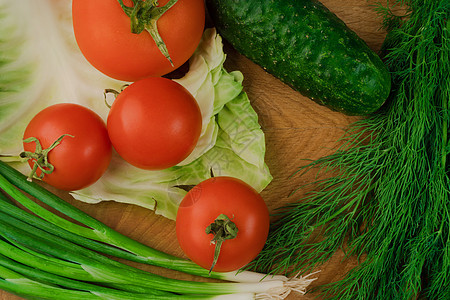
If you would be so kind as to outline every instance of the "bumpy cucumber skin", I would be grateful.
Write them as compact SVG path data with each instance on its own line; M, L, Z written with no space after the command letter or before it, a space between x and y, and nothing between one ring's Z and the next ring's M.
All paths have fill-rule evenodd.
M391 85L390 74L378 55L371 50L364 41L345 25L345 23L318 1L312 0L206 0L208 11L219 33L239 52L291 87L320 104L349 115L367 115L379 109L388 97Z

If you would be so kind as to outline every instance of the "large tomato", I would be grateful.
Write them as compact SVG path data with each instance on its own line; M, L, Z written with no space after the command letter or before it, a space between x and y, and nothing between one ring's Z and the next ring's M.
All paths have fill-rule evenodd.
M207 234L205 229L221 215L227 216L237 229L237 234L235 238L225 240L222 244L217 262L212 270L220 272L237 270L252 261L263 248L268 235L270 219L268 209L262 197L249 185L238 179L230 177L214 177L202 182L189 191L182 201L179 207L176 220L176 232L180 246L188 257L203 268L210 269L214 258L215 244L212 244L213 234Z
M113 146L120 156L133 165L142 169L155 170L163 169L174 166L186 158L196 146L202 127L202 116L198 105L195 99L184 87L172 80L160 77L150 77L135 82L123 90L116 98L109 113L107 121L107 129Z
M38 168L36 175L43 175L43 181L59 189L71 191L87 187L99 179L106 170L111 160L112 150L104 121L93 111L85 107L75 104L63 103L50 106L39 112L29 123L24 133L24 140L31 138L36 138L43 150L48 148L61 137L60 143L48 152L48 161L55 169L49 174L43 174ZM24 150L30 152L36 152L37 142L24 142ZM36 163L35 159L28 159L30 166L32 169Z
M150 76L161 76L174 70L186 62L193 53L198 45L203 32L205 21L205 13L204 0L179 0L157 20L158 31L164 43L173 62L173 67L169 61L161 52L149 33L145 30L138 34L132 33L130 19L124 12L120 5L118 0L73 0L72 12L75 37L81 51L89 62L100 71L113 78L128 81L133 81ZM159 6L165 5L169 0L159 0ZM132 1L123 1L126 6L132 6Z

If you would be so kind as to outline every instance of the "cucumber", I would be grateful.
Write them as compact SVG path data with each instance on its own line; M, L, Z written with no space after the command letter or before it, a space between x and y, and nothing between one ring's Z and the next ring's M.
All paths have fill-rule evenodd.
M391 86L390 74L379 56L341 20L318 1L312 0L206 0L208 12L218 32L239 52L294 89L320 104L349 115L368 115L378 110L388 97Z

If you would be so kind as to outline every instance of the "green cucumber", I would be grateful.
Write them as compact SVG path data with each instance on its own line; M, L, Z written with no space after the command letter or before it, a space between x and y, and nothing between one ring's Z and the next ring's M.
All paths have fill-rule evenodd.
M391 85L390 74L379 56L341 20L317 0L206 0L209 15L221 36L226 40L239 52L291 87L320 104L349 115L366 115L377 111L387 99Z

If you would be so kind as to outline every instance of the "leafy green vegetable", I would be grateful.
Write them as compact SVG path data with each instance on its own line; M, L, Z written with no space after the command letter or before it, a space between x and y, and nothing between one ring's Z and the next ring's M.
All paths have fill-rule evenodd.
M71 22L71 1L39 1L26 0L24 1L0 1L0 8L0 154L16 155L22 151L22 138L26 125L37 112L50 105L60 102L71 102L80 104L90 107L103 116L107 115L107 110L102 101L104 86L113 87L119 89L123 83L110 79L91 67L81 54L76 45ZM22 168L25 173L28 167L24 164Z
M258 122L258 117L251 106L247 94L242 91L242 74L237 71L229 73L222 67L225 57L222 47L222 41L220 36L216 34L214 29L207 29L200 45L190 62L190 70L185 76L177 81L188 89L196 98L202 111L203 123L202 135L194 152L184 161L177 166L161 171L151 171L141 170L130 165L117 156L113 157L112 165L98 182L83 190L71 192L76 199L92 203L108 200L137 204L154 210L159 214L171 219L175 219L178 206L187 191L183 187L195 185L211 177L211 172L215 176L232 176L243 180L259 191L263 190L270 182L272 178L264 161L265 147L264 135Z
M407 14L404 18L393 15L389 9L380 7L390 30L383 47L387 66L392 75L393 87L389 100L382 111L358 122L350 129L344 145L336 153L313 162L302 168L299 172L316 169L329 176L314 183L318 186L299 202L280 209L280 218L273 226L266 247L253 265L258 270L286 271L290 267L293 272L309 270L329 260L336 250L344 248L349 256L354 255L361 259L361 264L340 281L328 285L322 290L326 299L415 299L422 296L426 299L450 299L450 240L449 147L448 136L450 121L449 107L450 93L450 1L397 0L390 4L407 4Z
M106 175L95 185L72 194L77 199L93 203L108 200L137 204L152 209L156 208L156 212L170 218L175 218L178 205L186 192L182 187L195 184L210 177L212 168L214 175L228 175L240 178L260 191L270 182L272 178L264 161L265 147L263 134L258 123L258 119L242 89L242 74L238 72L227 72L223 67L226 56L222 48L221 37L212 29L207 29L195 54L191 59L189 71L184 77L176 80L193 94L200 106L203 120L202 134L196 147L190 156L178 166L167 170L155 172L139 170L129 165L116 155ZM0 1L0 155L16 155L22 151L22 137L26 126L33 116L47 106L60 102L73 102L89 107L105 119L109 111L103 100L103 93L106 88L120 90L125 83L107 77L99 72L86 61L76 45L72 27L70 1L42 1L25 0L21 1ZM231 123L232 117L240 123L240 131L231 133L225 144L219 147L216 143L226 130L232 130L225 122ZM24 173L30 172L27 164L16 165ZM229 104L242 100L241 106ZM248 137L249 145L243 144ZM252 133L247 133L245 127Z

